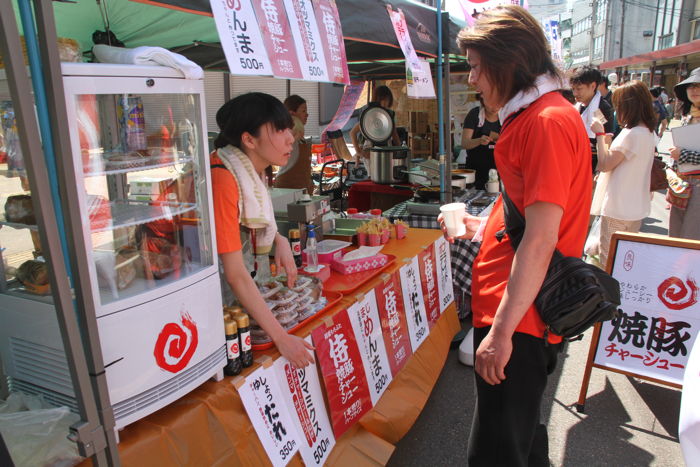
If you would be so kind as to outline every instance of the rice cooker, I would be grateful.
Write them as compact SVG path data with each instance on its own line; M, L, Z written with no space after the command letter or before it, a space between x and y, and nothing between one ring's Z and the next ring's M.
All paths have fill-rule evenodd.
M380 106L372 106L364 110L360 117L360 128L364 137L374 145L370 150L370 158L369 165L370 177L373 182L383 184L391 184L407 181L407 174L408 148L404 147L380 146L391 139L394 129L394 121L388 110Z

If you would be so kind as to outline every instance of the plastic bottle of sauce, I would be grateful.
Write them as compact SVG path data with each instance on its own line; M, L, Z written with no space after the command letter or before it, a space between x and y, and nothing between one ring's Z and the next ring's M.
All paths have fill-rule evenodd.
M239 374L242 370L242 363L240 357L240 345L237 324L235 320L225 320L225 328L227 352L227 364L224 368L224 373L228 376L234 376Z
M288 237L296 266L298 268L302 266L301 242L299 229L290 229L288 233Z
M253 361L253 355L251 341L251 337L249 325L249 316L244 312L239 312L235 314L234 319L237 324L240 342L240 348L241 352L240 357L242 365L244 368L252 366Z
M307 258L307 265L305 269L308 272L314 273L319 271L317 245L316 241L315 232L313 225L309 225L307 232L306 252Z

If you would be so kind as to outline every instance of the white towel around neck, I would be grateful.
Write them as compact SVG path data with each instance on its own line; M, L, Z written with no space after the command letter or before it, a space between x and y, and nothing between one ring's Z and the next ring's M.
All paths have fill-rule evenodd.
M581 114L584 124L586 130L589 138L596 138L595 133L591 129L591 124L592 124L595 111L599 109L601 94L597 90L589 104L584 110ZM576 107L579 112L582 104L577 102Z
M563 84L559 77L548 74L543 74L538 76L535 82L535 88L519 92L511 99L499 110L498 115L502 126L509 115L529 105L540 97L550 92L563 88Z
M240 224L251 229L256 229L256 249L255 254L267 254L271 249L277 230L273 205L266 186L261 177L256 171L248 156L235 146L229 145L217 150L217 154L226 168L235 176L238 185L239 197Z

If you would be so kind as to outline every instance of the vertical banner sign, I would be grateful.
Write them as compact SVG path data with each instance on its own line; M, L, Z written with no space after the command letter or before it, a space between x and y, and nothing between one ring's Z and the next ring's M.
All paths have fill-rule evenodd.
M420 282L420 275L417 255L399 270L403 294L403 298L410 339L414 354L427 337L429 331L422 290Z
M272 70L258 25L252 5L250 0L238 0L234 2L227 0L209 0L220 40L231 74L248 75L272 75Z
M382 336L382 330L374 290L371 290L359 301L354 304L347 310L359 348L365 370L366 375L373 406L378 401L391 381L392 376L387 355Z
M298 423L298 434L299 448L302 458L307 466L323 465L335 444L335 439L326 410L316 365L312 365L296 370L285 357L279 357L274 364L274 370L278 383L281 388L286 405L291 415ZM310 341L310 336L306 339Z
M431 245L418 254L418 260L420 272L420 276L428 321L430 328L434 326L441 314L440 299L438 288L438 281L436 263L434 251L434 245Z
M400 279L395 271L385 282L375 287L374 291L377 302L383 337L393 377L401 370L412 353L408 327L404 311Z
M618 241L612 275L619 281L622 301L619 317L602 325L594 362L605 367L681 385L690 352L700 329L700 309L697 280L700 276L700 251L646 243L638 243L622 239Z
M278 384L273 369L261 367L246 377L245 383L238 388L239 395L255 430L270 460L275 467L286 466L290 459L299 449L299 438L296 426L292 421L288 412L286 401Z
M373 407L368 387L362 360L346 309L333 316L333 323L330 327L324 324L313 330L312 335L317 357L326 389L334 434L338 438L367 412Z
M423 59L419 59L421 69L421 73L414 73L411 68L406 67L406 72L407 94L409 98L420 99L422 98L431 99L435 98L435 95L429 61Z
M344 127L354 111L365 85L365 81L352 81L350 86L346 86L338 108L331 122L326 128L324 132L340 130Z
M317 25L312 5L311 0L284 0L288 18L291 26L291 30L294 40L299 61L301 66L304 79L310 81L320 81L325 82L329 81L324 51L321 40L319 29Z
M549 42L551 49L551 53L553 60L560 62L563 60L562 51L562 41L559 32L559 24L558 17L552 17L544 20L544 27L545 35Z
M327 64L328 80L332 82L348 85L350 81L341 25L336 5L335 0L313 0L313 4L318 26L322 39L322 43Z
M440 300L440 312L443 313L448 306L454 301L454 294L452 274L450 250L449 244L445 238L441 236L434 244L434 249L437 266L438 288Z
M282 0L257 0L253 2L258 23L269 58L274 76L278 78L289 79L302 79L303 75L296 52L295 46L285 8Z
M394 11L391 5L387 5L387 10L391 19L397 39L406 59L406 68L407 82L413 83L412 88L416 95L409 94L409 97L418 98L435 98L432 77L430 73L429 64L426 68L427 62L422 62L419 59L413 46L403 12L400 10Z

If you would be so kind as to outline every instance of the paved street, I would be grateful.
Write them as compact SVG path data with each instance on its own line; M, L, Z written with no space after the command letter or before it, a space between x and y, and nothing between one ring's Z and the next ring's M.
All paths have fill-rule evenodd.
M561 356L558 369L550 379L543 403L542 416L548 426L550 443L550 459L554 466L679 466L684 464L678 440L678 419L681 395L679 390L602 370L593 369L584 415L575 410L590 342L590 330L584 340L568 344ZM414 426L398 445L389 466L415 466L419 465L460 466L466 465L466 451L473 410L474 392L473 369L460 364L456 348L450 353L440 378L423 412ZM668 214L663 195L655 192L650 216L643 223L642 232L667 234ZM658 147L665 152L671 144L670 134L666 134Z

